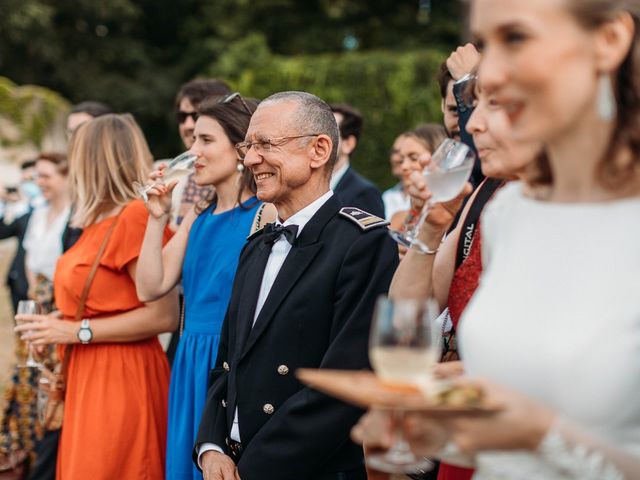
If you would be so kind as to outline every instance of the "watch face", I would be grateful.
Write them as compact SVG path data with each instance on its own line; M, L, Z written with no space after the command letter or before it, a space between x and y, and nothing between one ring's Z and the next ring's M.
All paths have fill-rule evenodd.
M80 329L78 333L78 337L81 342L89 342L92 338L92 334L90 330L86 329L82 328L84 329Z

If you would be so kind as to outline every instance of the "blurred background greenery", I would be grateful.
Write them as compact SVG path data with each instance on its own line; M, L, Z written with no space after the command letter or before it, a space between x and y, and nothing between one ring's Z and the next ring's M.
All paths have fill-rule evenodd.
M88 99L104 101L119 111L131 111L142 125L156 158L177 154L181 147L173 114L173 101L178 85L193 78L207 76L224 79L244 95L262 98L278 90L307 90L331 102L350 102L365 114L365 132L352 163L383 190L393 183L388 166L388 152L395 135L424 121L441 121L438 90L433 76L439 64L459 42L463 27L463 2L451 0L31 0L0 0L0 74L12 81L0 80L0 113L25 123L24 110L14 98L1 93L15 90L11 83L40 85L54 92L20 90L22 95L43 97L49 117L55 116L50 107L65 109L71 104ZM38 136L38 123L31 121L27 134Z

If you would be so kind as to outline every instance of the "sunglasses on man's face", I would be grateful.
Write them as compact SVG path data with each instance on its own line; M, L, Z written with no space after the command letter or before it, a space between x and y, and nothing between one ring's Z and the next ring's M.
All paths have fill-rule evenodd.
M176 113L176 119L179 124L180 124L184 123L189 117L193 120L194 123L196 121L198 117L198 113L194 111L192 112L179 111L177 112Z

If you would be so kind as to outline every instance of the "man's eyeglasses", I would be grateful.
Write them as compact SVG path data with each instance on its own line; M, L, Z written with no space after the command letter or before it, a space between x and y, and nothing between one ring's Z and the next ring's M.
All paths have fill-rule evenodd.
M237 98L241 101L243 106L250 117L253 113L253 112L249 107L239 92L235 92L228 95L218 102L224 104L232 102L233 100Z
M271 151L275 147L279 147L291 140L301 138L316 136L320 134L302 134L302 135L268 138L252 142L247 141L238 143L234 146L240 158L244 159L249 150L254 149L257 154L261 155Z
M189 117L195 122L199 116L197 112L195 111L191 112L180 111L176 112L176 119L179 124L181 124L185 122Z

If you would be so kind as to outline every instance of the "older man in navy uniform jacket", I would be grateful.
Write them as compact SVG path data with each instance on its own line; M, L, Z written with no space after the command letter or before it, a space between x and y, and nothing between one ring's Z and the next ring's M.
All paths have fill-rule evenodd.
M302 385L293 374L297 368L363 369L368 367L367 345L370 322L376 298L387 290L398 261L397 248L388 235L385 221L357 208L343 207L328 185L336 154L338 130L329 106L319 98L304 92L283 92L264 99L252 118L246 141L236 147L255 176L258 198L276 205L279 220L250 237L241 254L228 311L223 325L216 367L211 373L209 391L194 451L194 460L203 470L205 480L330 480L366 480L362 450L349 439L349 430L363 412Z

